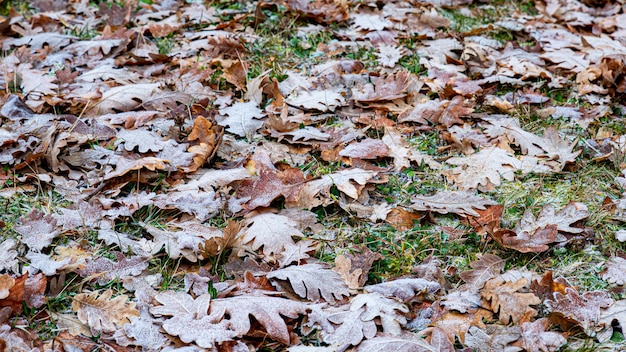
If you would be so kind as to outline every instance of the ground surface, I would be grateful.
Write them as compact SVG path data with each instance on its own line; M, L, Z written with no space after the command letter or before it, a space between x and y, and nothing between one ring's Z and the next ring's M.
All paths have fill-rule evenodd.
M0 345L10 351L246 351L253 350L326 351L505 351L616 350L623 346L626 311L625 196L626 138L622 114L626 87L626 15L624 2L532 1L378 1L288 0L284 2L122 1L56 1L2 2L2 29L0 159Z

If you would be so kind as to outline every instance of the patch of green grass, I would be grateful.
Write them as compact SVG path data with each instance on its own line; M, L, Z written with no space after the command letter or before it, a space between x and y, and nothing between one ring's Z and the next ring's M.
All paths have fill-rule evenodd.
M284 79L284 71L303 67L304 69L326 57L315 54L317 47L320 43L328 43L332 38L332 28L326 28L312 34L298 35L297 30L299 26L306 25L291 15L283 8L279 7L277 9L271 8L262 10L265 19L263 23L255 27L255 33L259 36L256 40L247 44L248 77L253 78L270 69L270 77L275 77L280 80Z
M370 46L362 46L358 44L350 48L353 50L347 51L343 54L344 59L356 60L360 61L364 64L366 68L374 68L378 66L378 58L376 55L377 50Z
M32 13L33 9L30 6L30 1L14 0L7 0L0 3L0 15L5 16L9 16L12 10L18 13L23 15Z
M74 36L81 40L90 40L98 36L99 32L96 30L85 25L81 27L77 26L68 28L66 31L68 35Z
M583 165L577 172L545 175L531 174L513 181L504 181L497 191L491 192L491 197L504 206L503 220L507 225L512 225L518 222L526 209L530 209L536 214L544 205L553 205L558 211L572 200L586 204L592 216L594 225L600 223L610 215L602 210L602 201L608 195L615 197L619 196L613 182L618 173L605 165L601 165L588 163Z
M166 36L154 39L155 45L157 46L159 54L167 55L170 54L175 47L177 42L177 40L172 33Z
M427 73L426 67L420 64L420 57L417 53L413 53L405 56L400 59L399 64L403 67L409 72L419 76Z

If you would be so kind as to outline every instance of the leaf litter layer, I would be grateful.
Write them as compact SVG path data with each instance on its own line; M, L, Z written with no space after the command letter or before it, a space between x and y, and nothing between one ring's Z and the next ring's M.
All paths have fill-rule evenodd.
M50 351L139 350L440 351L536 351L618 349L626 326L625 273L626 146L622 115L624 109L626 20L623 1L514 2L430 1L349 2L328 0L267 2L127 1L21 1L3 3L0 114L1 212L0 217L0 339L7 350Z

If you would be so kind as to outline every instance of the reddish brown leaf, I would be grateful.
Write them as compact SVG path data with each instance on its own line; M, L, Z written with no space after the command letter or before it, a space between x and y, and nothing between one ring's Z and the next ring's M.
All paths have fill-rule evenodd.
M307 0L287 0L285 4L288 8L316 21L323 23L340 22L346 20L348 16L348 7L347 2L336 0L315 0L311 1Z
M549 299L544 302L551 312L556 313L580 326L588 336L595 336L595 330L600 321L601 309L609 307L614 302L609 293L605 291L599 291L587 292L581 295L573 288L567 287L564 294L555 291L553 299Z
M504 260L497 256L492 254L483 254L479 260L470 263L472 270L461 272L459 275L466 283L477 290L481 288L486 282L500 273L504 267Z
M259 147L246 166L248 170L254 173L256 177L241 181L236 193L237 198L245 198L250 197L250 200L242 206L248 211L254 210L258 207L265 207L270 205L272 201L282 195L287 202L297 202L305 180L302 171L296 168L290 168L280 171L274 166L266 151Z
M399 231L405 231L410 230L414 226L416 222L422 219L425 215L405 210L399 207L396 207L390 211L385 220L389 224Z
M210 120L200 115L194 120L194 125L192 130L187 139L192 142L190 147L188 148L188 152L195 154L192 164L184 170L187 172L194 172L214 156L221 141L223 133L223 128L216 124L214 120Z

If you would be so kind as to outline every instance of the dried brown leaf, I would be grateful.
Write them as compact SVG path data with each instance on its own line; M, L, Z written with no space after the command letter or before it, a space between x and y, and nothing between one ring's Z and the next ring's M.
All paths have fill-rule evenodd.
M266 277L271 280L274 286L280 291L287 279L291 284L291 288L299 297L308 299L310 301L316 302L323 298L326 301L333 304L336 299L340 300L345 296L349 296L348 288L337 272L325 268L319 264L303 264L305 265L291 266L273 271L267 274Z
M113 290L107 290L99 294L98 292L86 293L81 293L73 297L72 304L72 308L76 313L81 322L89 325L92 331L113 332L128 322L130 317L140 315L133 302L129 302L127 295L122 295L112 298Z
M587 292L581 295L573 288L567 287L564 294L555 291L553 299L549 299L543 302L550 311L558 314L580 326L588 336L595 336L595 331L600 321L602 308L608 308L614 302L609 293L605 291L597 291Z
M528 279L522 278L514 282L505 282L500 278L495 278L488 281L481 293L482 297L488 301L493 312L499 314L499 321L504 324L509 324L510 320L517 325L524 322L528 322L538 314L537 311L529 306L541 304L541 300L532 293L523 290L528 284Z
M228 314L232 329L240 335L244 335L250 331L251 327L250 317L253 316L263 327L270 337L275 339L283 343L288 344L290 340L289 330L284 317L293 319L305 313L308 308L307 304L297 301L274 297L260 296L239 296L220 299L216 299L211 302L210 310L211 314Z
M412 203L409 207L418 211L430 211L443 214L454 213L460 215L464 215L479 216L475 209L480 210L484 210L489 205L493 205L497 204L496 202L476 195L472 192L462 191L441 191L431 196L422 196L418 195L411 198Z
M470 263L471 270L461 272L459 275L467 284L476 290L481 289L485 283L494 277L500 274L504 266L504 260L497 256L492 254L483 254L479 260Z
M95 259L92 258L88 260L84 267L81 268L76 272L80 275L88 279L94 279L101 285L115 279L124 280L122 279L131 278L140 275L142 271L148 267L148 257L138 256L127 258L120 252L113 252L117 261L115 262L107 258L102 257Z

